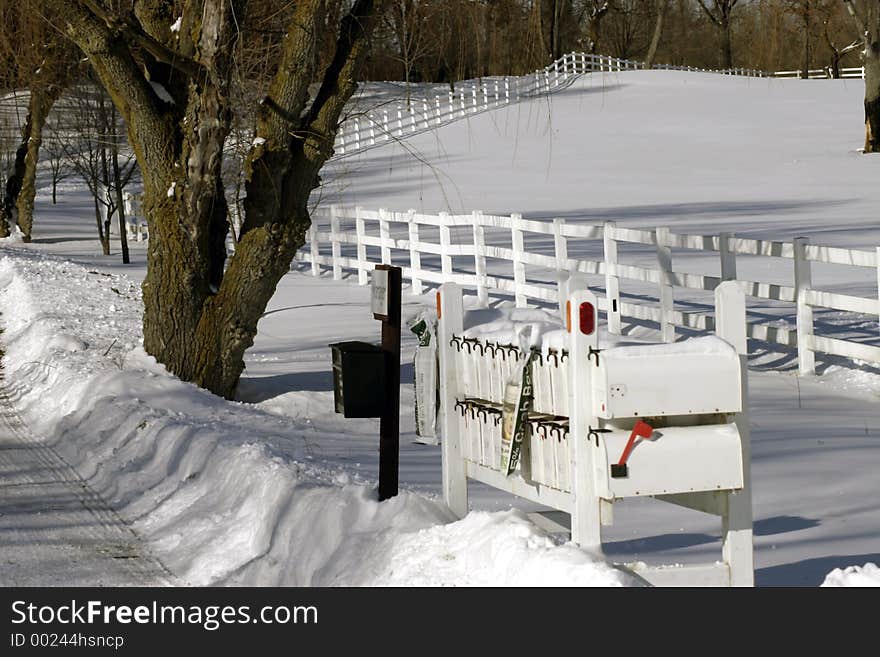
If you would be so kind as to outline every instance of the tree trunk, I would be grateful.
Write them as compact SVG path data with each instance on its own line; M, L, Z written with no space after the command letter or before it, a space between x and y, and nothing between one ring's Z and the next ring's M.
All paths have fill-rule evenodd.
M103 255L108 256L110 255L110 245L109 234L105 232L104 227L105 223L104 218L104 212L102 212L102 205L99 200L96 192L93 198L94 202L94 207L99 240L102 247L102 251Z
M866 48L864 66L865 64L865 97L864 102L866 137L864 153L875 153L880 152L880 41L875 40Z
M721 65L722 69L733 69L732 39L729 17L724 17L719 25L721 40Z
M120 235L120 240L122 259L123 264L130 264L129 247L128 247L123 194L123 183L120 170L119 161L119 150L116 129L116 117L115 113L111 113L109 124L111 157L116 201L116 209L118 216L118 220Z
M802 71L801 75L802 79L809 79L809 72L812 62L812 45L810 32L812 27L812 17L808 5L806 5L803 10L804 49L803 52Z
M20 189L15 202L17 216L16 221L22 233L24 242L30 242L32 237L33 215L35 196L36 171L42 139L42 131L49 113L52 107L62 92L62 85L52 85L47 88L36 86L31 91L28 109L28 118L25 124L28 132L23 131L22 146L26 147L25 151L24 166Z
M65 12L68 34L81 46L124 119L144 180L143 206L150 233L146 276L143 283L144 348L175 375L231 399L244 366L243 354L253 343L258 322L282 275L287 273L296 250L304 243L309 221L307 206L311 190L318 184L318 171L331 154L341 112L354 91L367 53L366 37L372 32L382 0L355 0L341 24L335 51L315 95L308 86L316 78L318 55L315 35L325 28L326 0L299 0L284 38L277 74L257 108L257 137L248 156L244 223L235 253L224 272L228 212L221 178L224 143L232 127L230 97L232 63L245 3L234 0L209 0L185 4L180 31L172 35L160 10L153 16L148 9L163 9L165 3L144 1L136 5L141 26L105 20L103 3L51 0L52 5ZM175 103L168 103L157 95L154 81L160 79ZM157 62L166 64L165 76L144 77L144 69L158 68ZM156 59L135 59L129 39Z
M657 15L655 27L649 48L644 60L645 67L649 69L652 68L663 30L665 15L668 4L668 0L657 0Z

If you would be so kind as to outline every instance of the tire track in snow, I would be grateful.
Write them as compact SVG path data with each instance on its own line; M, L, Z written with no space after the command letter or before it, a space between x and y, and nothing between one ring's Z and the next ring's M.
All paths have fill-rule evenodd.
M86 481L51 447L42 443L31 434L10 403L3 375L0 368L0 586L127 586L174 585L176 580L146 549L138 535Z

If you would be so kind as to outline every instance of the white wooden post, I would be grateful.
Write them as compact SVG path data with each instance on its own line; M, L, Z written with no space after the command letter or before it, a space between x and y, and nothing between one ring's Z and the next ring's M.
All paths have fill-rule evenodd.
M380 219L379 223L381 250L381 262L384 264L391 264L390 224L388 218L388 211L384 209L380 209L379 212Z
M728 232L724 232L719 235L719 249L720 255L721 277L722 281L729 281L736 280L737 276L735 244L735 237L733 233Z
M659 281L659 297L661 316L660 322L661 338L664 343L671 343L675 341L674 302L672 271L672 257L670 245L670 229L666 227L658 227L655 232Z
M340 154L346 154L345 141L344 126L341 126L337 136L339 143L339 150Z
M366 247L364 239L366 233L365 226L365 222L362 215L362 208L356 207L355 212L356 224L358 281L359 285L366 285L369 281L368 267Z
M515 291L514 289L516 307L527 307L527 299L523 289L525 282L525 264L523 260L524 245L523 234L520 224L523 218L521 214L516 213L511 215L511 227L513 258L513 271Z
M411 133L416 131L416 122L415 111L411 103L408 109L410 120L410 131Z
M489 94L488 89L484 81L481 85L481 88L483 96L483 108L488 111L489 105Z
M479 211L472 212L473 222L473 233L474 255L475 272L478 302L482 305L488 305L488 293L486 275L486 257L484 227L482 223L483 212Z
M359 119L355 117L354 121L355 143L355 150L361 150L361 140Z
M439 95L435 97L435 122L437 126L441 125L442 121L442 117L441 100Z
M498 105L500 101L499 81L496 79L494 82L494 99L495 105Z
M331 248L333 276L334 280L342 280L341 257L341 246L340 237L341 233L340 229L339 208L335 205L331 205L330 209L331 217Z
M620 335L622 330L621 325L620 290L618 271L618 247L615 232L616 226L615 222L605 222L603 226L603 241L606 283L607 317L608 333L615 335Z
M415 220L415 209L410 209L407 214L409 246L410 266L410 275L411 293L415 295L421 295L423 292L422 282L420 277L421 267L420 253L418 249L419 243L419 227Z
M459 92L460 107L462 116L465 116L467 112L466 109L466 93L464 89L460 89Z
M471 86L472 97L472 101L473 113L478 111L477 87L476 83L472 83Z
M396 136L401 137L403 133L402 112L402 108L399 103L397 106L397 121Z
M558 87L559 85L560 72L559 69L559 61L555 60L553 64L554 68L554 87Z
M391 136L389 119L387 110L383 110L383 132L385 140L389 140Z
M464 517L468 512L466 463L463 454L455 404L458 393L457 383L460 379L455 366L456 361L450 341L453 336L463 331L463 303L461 287L454 283L441 284L438 294L438 334L440 397L440 416L443 496L446 504L457 517Z
M880 300L880 247L876 247L877 271L878 293L878 300Z
M428 129L430 126L430 117L429 112L428 103L427 99L423 99L422 104L424 123L424 129Z
M504 80L505 103L508 104L510 103L510 85L509 78L505 77Z
M553 218L554 250L556 262L557 276L557 298L560 311L564 322L565 305L568 300L569 292L568 280L570 273L567 269L568 252L567 249L567 239L563 232L563 228L566 222L561 218Z
M450 253L451 240L450 223L450 218L448 213L442 212L439 215L440 221L439 232L441 252L441 271L444 279L448 280L452 274L452 257Z
M375 145L375 121L371 115L370 120L369 130L370 144L371 146Z
M807 301L807 295L812 286L811 275L811 264L806 257L806 247L809 241L807 237L798 237L793 240L794 254L794 273L795 293L797 301L797 339L798 363L799 375L815 374L815 355L809 343L813 334L813 312L812 307Z
M598 348L598 329L590 335L581 334L579 318L581 304L588 303L597 309L597 297L589 290L579 290L571 294L568 305L570 313L569 382L570 452L571 489L573 497L573 509L571 519L572 541L597 555L602 555L601 540L600 505L596 483L604 466L602 453L589 437L589 427L598 427L598 419L592 415L591 361L589 357L589 348Z
M311 264L312 276L319 276L319 266L318 262L319 252L318 234L317 217L313 217L312 222L309 229L310 245Z
M729 493L726 513L722 515L722 555L729 568L731 586L754 586L753 523L750 482L751 474L750 421L748 407L748 366L745 293L735 280L721 282L715 291L716 315L716 334L732 345L739 355L740 363L742 410L734 420L740 435L743 470L743 488L739 491Z

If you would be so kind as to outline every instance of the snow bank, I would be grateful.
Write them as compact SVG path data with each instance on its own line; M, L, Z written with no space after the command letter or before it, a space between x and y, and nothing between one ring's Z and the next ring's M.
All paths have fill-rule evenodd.
M635 580L570 544L557 546L520 512L474 512L455 522L444 504L407 491L380 505L373 486L342 470L331 471L308 462L306 434L315 430L306 419L281 418L240 403L227 402L172 377L141 349L141 305L140 290L130 280L28 252L5 248L0 249L0 304L6 385L10 398L35 433L60 454L135 527L167 567L185 584L296 585L631 585Z
M872 563L868 563L863 566L851 566L844 569L836 569L827 574L821 586L826 587L880 587L880 567Z

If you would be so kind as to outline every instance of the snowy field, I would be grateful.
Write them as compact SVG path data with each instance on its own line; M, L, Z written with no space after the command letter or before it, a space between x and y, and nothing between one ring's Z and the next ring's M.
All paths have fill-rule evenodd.
M34 434L42 438L128 521L180 583L284 585L632 585L638 582L531 524L525 515L533 506L482 486L471 485L472 514L454 523L440 500L440 449L415 443L411 385L414 336L405 335L401 422L401 496L383 504L375 502L378 420L345 420L333 413L329 341L378 338L378 323L370 318L367 288L296 270L284 278L262 321L235 404L224 402L169 376L140 350L140 283L144 274L145 247L135 242L131 267L101 256L88 197L71 185L52 207L47 186L38 193L34 244L0 246L0 301L7 391ZM406 140L339 160L328 168L320 200L400 210L522 212L528 217L654 225L780 239L805 234L819 243L865 248L880 244L876 213L880 159L860 156L862 81L771 80L659 72L592 75L555 96L497 110ZM880 557L880 409L880 377L856 367L831 366L819 377L797 379L790 370L770 371L766 361L750 374L756 583L763 586L878 585ZM615 525L605 530L607 561L687 564L715 560L720 553L720 528L715 518L648 499L615 504ZM434 295L405 298L405 314L413 314ZM63 583L58 573L46 573L46 582Z

